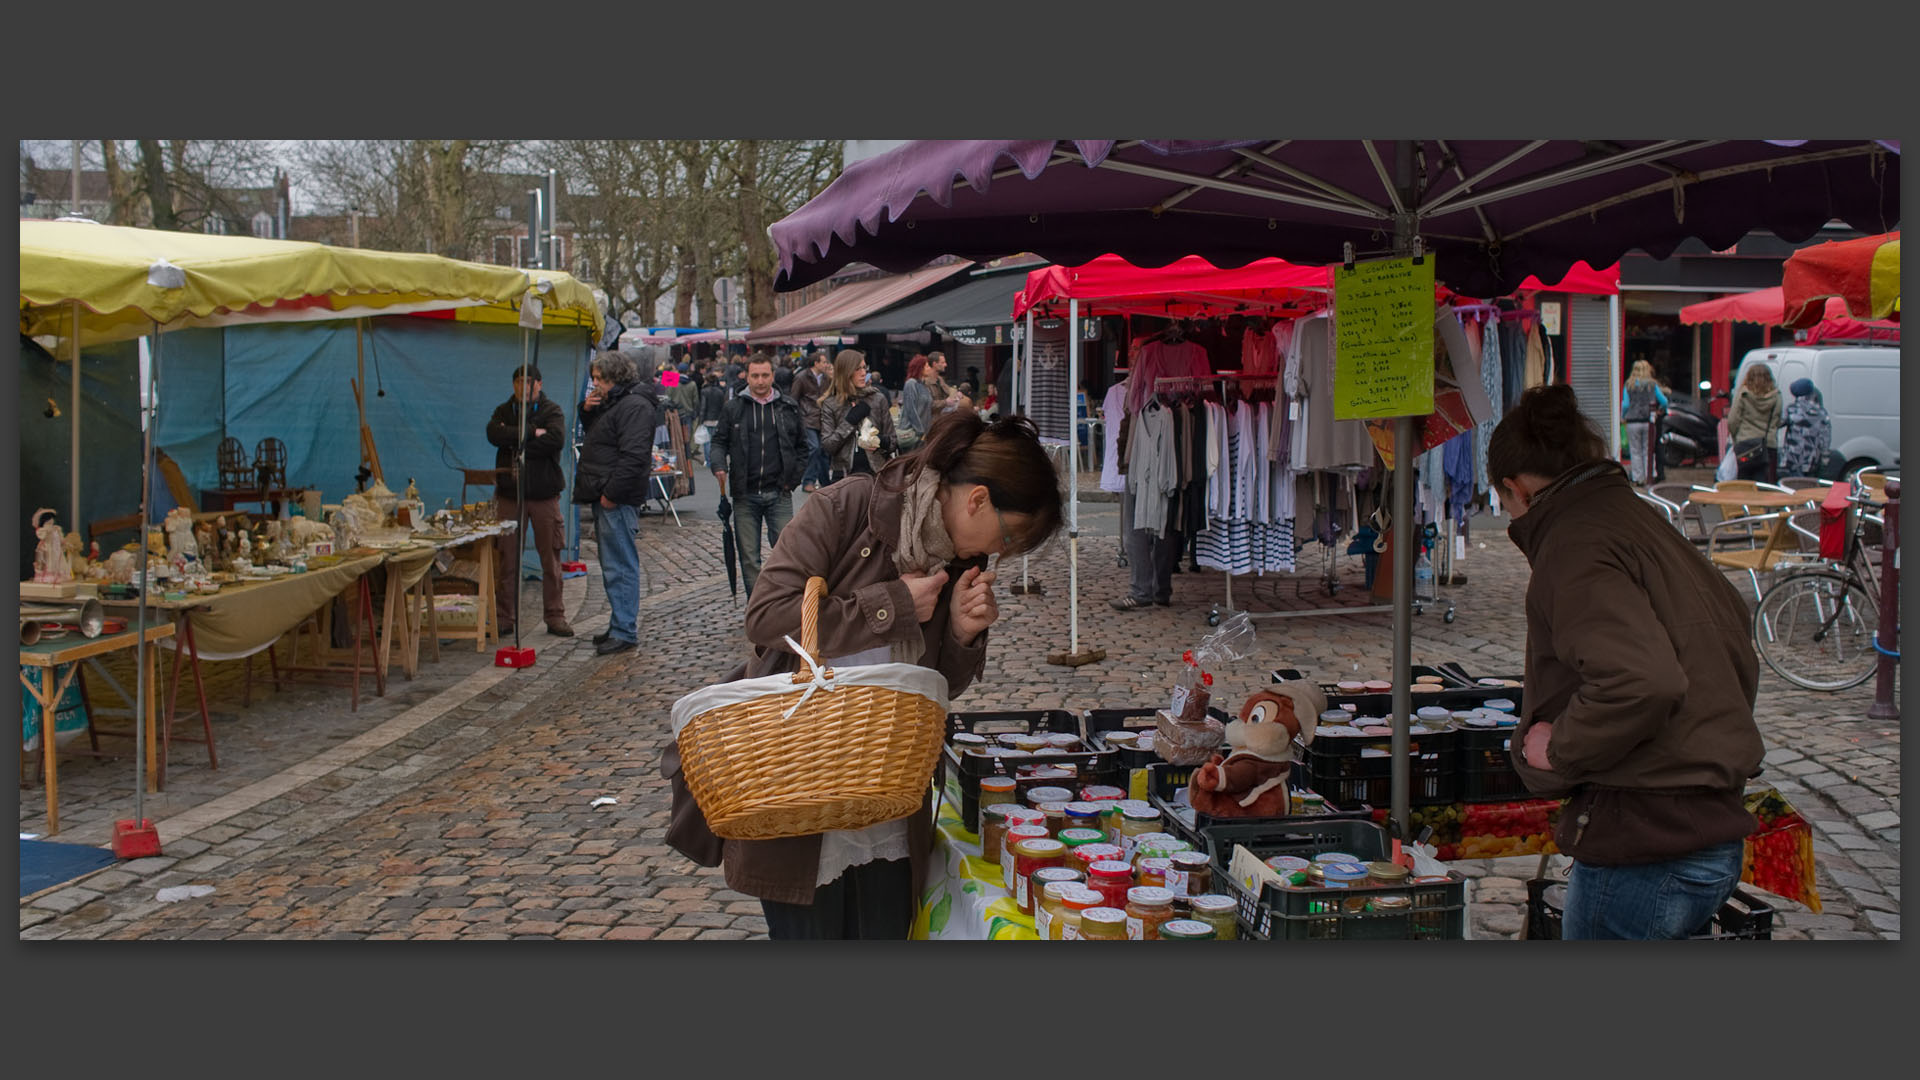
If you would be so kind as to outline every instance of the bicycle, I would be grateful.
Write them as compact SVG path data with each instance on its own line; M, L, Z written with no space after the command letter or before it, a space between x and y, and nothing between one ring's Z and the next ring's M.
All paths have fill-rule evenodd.
M1791 569L1761 595L1752 617L1752 634L1757 653L1773 671L1796 686L1817 691L1840 691L1859 685L1873 676L1878 668L1879 576L1868 556L1865 535L1868 524L1885 525L1883 516L1869 513L1866 508L1878 505L1856 475L1849 500L1856 508L1841 558ZM1791 524L1781 524L1814 538L1819 538Z

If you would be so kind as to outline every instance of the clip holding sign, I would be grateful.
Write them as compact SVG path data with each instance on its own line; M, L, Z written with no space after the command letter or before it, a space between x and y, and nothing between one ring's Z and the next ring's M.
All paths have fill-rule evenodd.
M1413 253L1412 260L1413 265L1421 265L1424 261L1424 242L1422 238L1416 235L1412 241L1412 249Z
M1354 247L1351 241L1343 242L1343 260L1344 268L1350 272L1355 268L1356 263Z

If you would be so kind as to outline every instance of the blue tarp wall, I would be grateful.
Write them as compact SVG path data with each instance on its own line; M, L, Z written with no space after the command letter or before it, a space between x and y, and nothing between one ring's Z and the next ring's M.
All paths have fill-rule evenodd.
M358 418L350 381L359 371L353 323L267 325L178 331L162 335L159 364L159 418L154 439L198 490L218 486L217 446L226 435L240 440L251 460L258 440L274 436L286 443L290 484L317 488L329 504L354 491L359 462ZM398 494L414 479L429 513L461 498L461 468L492 468L496 455L483 430L494 408L511 398L511 372L530 356L542 370L545 394L560 404L572 429L587 377L589 330L541 330L537 350L519 327L395 315L366 322L364 407L388 485ZM137 511L141 436L138 426L138 346L128 342L83 351L82 512L85 522ZM22 509L52 506L69 531L69 367L24 347L21 402ZM156 470L152 494L155 521L175 502ZM33 540L23 524L23 561L30 574ZM64 415L50 420L43 416L48 396L57 400ZM577 546L577 516L568 514L568 548ZM561 459L570 485L574 463L571 449ZM538 560L528 551L522 567L538 573ZM474 500L491 498L491 487L469 491Z

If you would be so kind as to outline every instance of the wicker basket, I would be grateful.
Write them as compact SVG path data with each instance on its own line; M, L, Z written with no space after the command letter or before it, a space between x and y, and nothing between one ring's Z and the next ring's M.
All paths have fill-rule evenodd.
M837 685L831 693L816 693L788 717L815 675L804 669L789 676L794 689L699 712L677 736L684 777L713 834L726 839L761 840L861 828L906 816L926 798L944 734L945 704L913 693L879 686ZM801 646L810 657L818 654L819 605L827 590L824 578L809 579L802 607Z

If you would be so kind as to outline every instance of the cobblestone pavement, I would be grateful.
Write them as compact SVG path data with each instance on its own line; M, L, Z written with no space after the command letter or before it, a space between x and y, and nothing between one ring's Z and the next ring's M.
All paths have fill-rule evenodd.
M643 516L640 537L647 581L641 650L599 659L589 642L607 617L596 569L566 586L575 639L527 634L540 659L530 670L498 669L485 654L449 643L412 683L400 677L351 714L339 688L274 689L258 677L252 709L240 709L241 664L214 664L210 687L222 767L207 770L201 746L176 744L168 792L146 799L163 841L162 856L128 862L22 901L21 939L483 938L731 939L765 937L759 904L664 846L668 791L656 768L672 700L721 674L744 654L743 597L729 597L710 494L680 502L681 520ZM1766 774L1814 824L1822 914L1778 899L1775 939L1899 937L1899 724L1865 721L1872 686L1834 696L1800 691L1763 671L1758 713L1769 751ZM1225 593L1217 572L1176 575L1173 606L1118 614L1105 603L1125 591L1111 501L1081 505L1079 638L1082 647L1106 650L1106 660L1073 669L1045 662L1069 643L1067 543L1062 539L1027 564L1044 595L1007 595L984 679L955 704L965 710L1139 706L1163 700L1186 649L1207 632L1206 615ZM1520 671L1526 565L1492 518L1475 521L1460 584L1414 620L1414 662L1458 661L1472 670L1506 675ZM1258 656L1217 673L1216 694L1231 700L1265 681L1272 667L1297 667L1319 677L1385 676L1390 660L1390 615L1370 614L1257 621ZM112 819L132 816L132 760L71 758L61 764L61 841L105 843ZM1328 596L1317 547L1307 548L1298 575L1234 582L1235 605L1257 611L1367 602L1357 556L1335 559L1342 590ZM1536 857L1455 862L1472 879L1473 937L1515 937ZM38 787L21 791L21 831L45 828ZM156 891L178 884L212 885L213 894L163 905ZM1003 583L1020 577L1016 561L1001 568ZM1457 621L1439 617L1450 596Z

